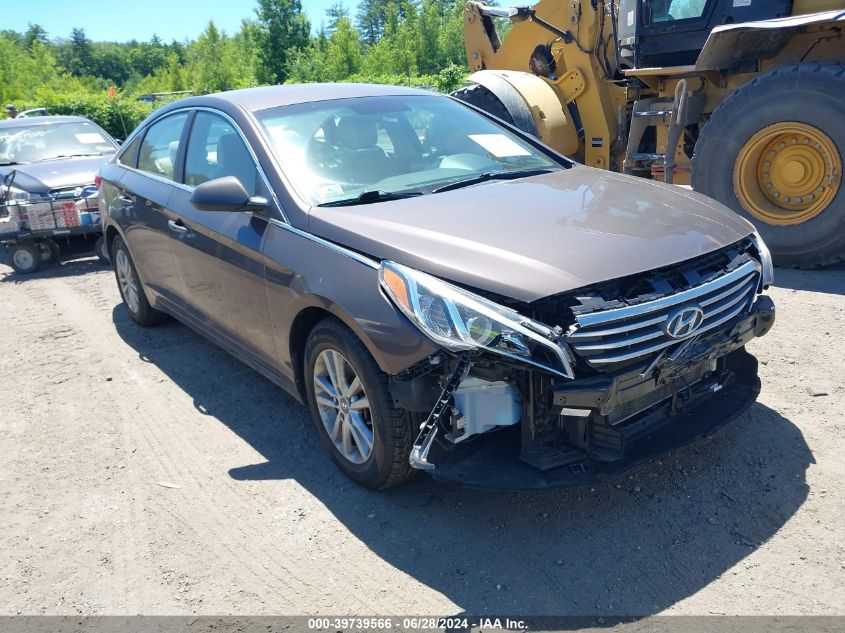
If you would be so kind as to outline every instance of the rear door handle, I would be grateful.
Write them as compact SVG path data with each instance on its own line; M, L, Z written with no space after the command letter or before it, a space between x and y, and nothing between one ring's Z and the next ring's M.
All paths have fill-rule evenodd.
M174 231L180 233L185 233L190 229L181 222L183 221L176 219L178 220L169 220L168 223L169 228Z
M128 196L122 195L117 196L117 198L120 202L126 205L132 205L136 202L135 201L134 199Z

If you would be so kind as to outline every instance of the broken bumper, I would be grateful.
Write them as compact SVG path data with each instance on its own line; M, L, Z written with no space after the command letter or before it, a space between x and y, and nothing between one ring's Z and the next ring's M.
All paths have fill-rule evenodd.
M659 387L653 378L641 376L604 376L558 385L552 388L551 398L558 413L584 407L592 410L580 421L579 432L583 442L566 465L542 469L525 462L524 430L518 425L480 436L467 443L454 446L433 445L428 460L436 467L428 472L436 479L456 482L471 488L498 490L534 490L555 489L596 484L604 477L616 475L713 432L745 411L755 402L760 390L756 359L743 347L749 340L767 333L774 321L774 306L768 297L760 296L749 313L727 329L709 336L686 355L681 366L672 368L672 375ZM636 409L647 401L646 409ZM719 371L710 372L715 363Z

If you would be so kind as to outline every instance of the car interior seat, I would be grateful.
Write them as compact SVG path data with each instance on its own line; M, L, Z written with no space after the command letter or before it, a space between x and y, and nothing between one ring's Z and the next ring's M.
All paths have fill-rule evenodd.
M332 134L332 142L342 154L341 161L346 178L351 182L377 181L389 176L391 171L391 159L382 148L378 146L378 119L355 114L341 118Z

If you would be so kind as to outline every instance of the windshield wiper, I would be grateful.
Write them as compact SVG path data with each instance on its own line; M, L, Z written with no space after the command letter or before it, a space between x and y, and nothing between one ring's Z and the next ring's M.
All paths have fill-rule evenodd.
M31 162L37 163L40 162L44 162L52 160L77 157L81 157L102 156L102 153L79 153L75 154L58 155L36 160Z
M531 169L511 171L493 172L484 172L475 176L441 186L432 190L432 193L438 193L461 188L485 182L491 180L509 180L539 175L556 171L555 169L547 168L542 169Z
M414 197L423 195L423 192L417 191L391 192L376 190L370 190L362 193L354 198L344 199L332 201L316 205L321 207L348 206L363 204L368 204Z

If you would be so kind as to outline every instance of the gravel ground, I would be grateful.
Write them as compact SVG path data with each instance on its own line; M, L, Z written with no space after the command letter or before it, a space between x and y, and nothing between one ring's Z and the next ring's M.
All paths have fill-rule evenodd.
M750 347L762 362L763 393L750 412L713 436L594 488L531 495L480 493L436 484L424 477L386 493L368 492L346 481L321 450L303 408L263 378L177 322L147 331L136 328L121 305L111 271L84 257L21 279L0 265L0 401L2 530L0 536L0 614L441 614L497 612L519 614L845 614L845 267L815 272L778 271L779 286L771 291L780 313L773 332Z

